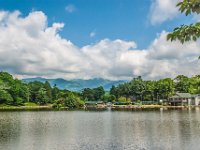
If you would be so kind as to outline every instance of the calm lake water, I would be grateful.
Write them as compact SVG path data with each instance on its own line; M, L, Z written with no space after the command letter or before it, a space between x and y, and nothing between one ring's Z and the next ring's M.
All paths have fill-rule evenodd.
M127 150L131 149L136 150L154 150L158 149L165 150L179 150L200 150L200 110L172 110L170 111L139 111L127 112L117 111L113 112L109 111L100 112L74 111L50 111L28 112L0 112L0 150L80 150L93 150L97 149L102 150Z

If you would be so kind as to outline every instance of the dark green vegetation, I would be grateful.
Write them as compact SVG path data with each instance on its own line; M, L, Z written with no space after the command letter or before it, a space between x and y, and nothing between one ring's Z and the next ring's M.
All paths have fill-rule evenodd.
M200 22L198 22L193 24L187 25L182 25L179 27L175 28L173 32L169 34L168 35L167 39L173 41L177 39L182 43L192 40L196 41L200 36ZM187 16L193 13L198 14L200 13L200 0L183 0L177 4L177 7L179 7L179 11L182 13L185 13L186 17Z
M74 108L77 107L82 107L84 104L84 102L80 100L80 93L73 92L66 90L61 90L56 87L57 86L51 87L50 84L47 82L44 83L36 81L28 83L28 84L21 81L22 80L14 79L9 73L5 72L0 72L0 102L1 106L9 106L7 105L16 106L28 106L49 105L57 108L64 107Z
M92 89L87 87L80 92L75 92L67 90L66 89L62 90L56 87L56 85L52 87L50 85L47 81L44 83L35 81L28 83L24 83L23 81L13 78L13 76L6 72L0 72L0 107L3 106L9 107L10 106L35 106L47 106L52 107L57 109L64 108L83 108L86 101L95 101L114 102L124 104L129 104L132 102L136 103L140 103L141 101L145 104L150 104L157 103L161 99L167 99L176 92L181 92L185 93L187 92L193 94L200 94L200 75L189 78L183 75L178 75L175 79L167 78L156 81L144 80L140 77L135 78L129 82L116 86L112 86L111 90L107 93L102 86Z
M183 75L178 75L175 79L167 78L156 81L148 80L144 80L140 77L135 78L131 81L127 83L122 84L118 86L117 87L113 86L110 91L110 99L120 102L129 102L134 101L135 103L139 103L143 100L143 104L148 104L159 103L159 100L166 100L176 92L187 93L196 94L200 94L200 77L199 75L189 78Z
M6 72L0 72L0 106L8 107L11 106L35 106L49 106L55 108L79 108L84 106L84 101L86 101L101 100L104 96L105 92L103 88L104 87L93 88L95 89L89 89L89 96L88 94L87 96L87 91L88 89L84 89L83 92L78 92L70 91L65 89L61 90L55 85L52 88L51 86L48 81L47 81L43 83L38 81L34 81L27 83L17 79L14 79L13 76Z

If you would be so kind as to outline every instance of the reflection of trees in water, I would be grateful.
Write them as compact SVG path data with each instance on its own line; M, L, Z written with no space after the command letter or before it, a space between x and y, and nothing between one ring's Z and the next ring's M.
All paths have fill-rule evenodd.
M56 149L56 147L63 149L70 147L73 149L195 149L199 146L200 124L200 111L194 110L189 111L185 110L179 111L173 110L165 111L146 111L124 112L120 111L112 112L67 112L25 112L21 113L15 112L10 113L6 112L2 112L0 116L0 150L14 149L18 150L27 149L36 149L40 150L47 149Z
M200 117L199 110L192 109L187 111L182 112L182 116L179 112L178 117L179 117L178 121L179 120L178 124L179 126L178 130L179 129L180 138L183 148L188 149L196 149L196 147L195 143L198 143L199 141L199 136L196 135L200 135L200 131L199 129L200 125L199 120ZM190 146L190 147L188 146L189 144Z
M0 116L0 146L1 144L0 148L5 144L7 144L9 142L14 142L18 139L20 138L18 138L20 135L20 122L18 118L16 118L18 116L14 115L16 116L15 118L10 115L5 114L4 116L4 114Z
M190 144L191 140L191 110L186 111L181 113L183 114L177 113L177 117L181 118L177 120L179 120L178 123L179 128L177 129L179 129L180 139L183 142L181 142L184 146L184 147L188 145L189 142Z

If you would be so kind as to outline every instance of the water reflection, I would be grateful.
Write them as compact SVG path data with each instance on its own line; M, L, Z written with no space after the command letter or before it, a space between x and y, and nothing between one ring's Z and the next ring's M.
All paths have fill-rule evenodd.
M20 125L19 117L17 113L16 113L14 118L12 115L12 113L8 113L9 112L5 113L2 113L4 114L0 116L0 150L2 145L7 145L9 143L13 143L17 144L19 141L18 137L19 137L21 131L19 130L21 130Z
M200 119L199 110L172 110L168 111L164 110L158 111L148 111L120 112L116 111L94 112L77 111L47 112L0 112L0 149L4 150L74 150L81 149L85 150L104 149L112 149L116 150L127 149L146 149L150 150L161 149L189 149L191 150L200 147Z

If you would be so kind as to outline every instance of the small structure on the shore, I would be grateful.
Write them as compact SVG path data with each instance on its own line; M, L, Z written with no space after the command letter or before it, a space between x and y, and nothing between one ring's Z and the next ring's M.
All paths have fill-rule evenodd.
M183 105L190 106L196 106L200 105L200 94L193 95L189 93L176 93L175 95L170 97L169 100L169 104L170 102L171 106L185 106Z
M85 104L87 106L92 106L103 105L105 103L102 101L86 101Z

